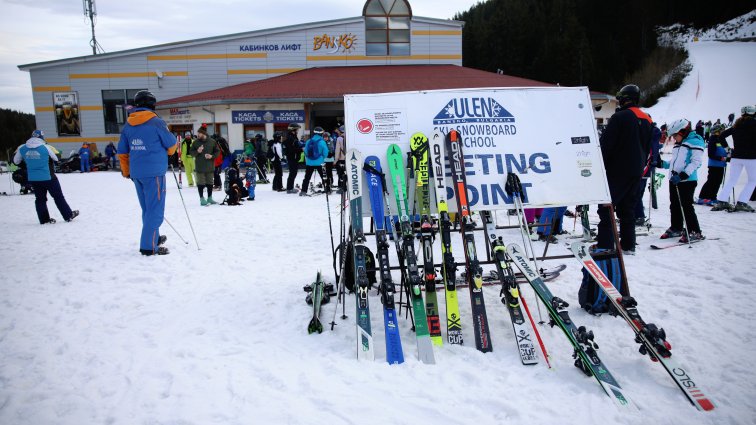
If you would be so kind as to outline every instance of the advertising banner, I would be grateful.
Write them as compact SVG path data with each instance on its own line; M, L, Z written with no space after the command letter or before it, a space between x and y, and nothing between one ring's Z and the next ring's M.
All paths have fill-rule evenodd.
M304 110L256 110L252 111L232 111L232 122L235 124L253 124L276 123L301 123L305 122L305 115Z
M438 130L445 136L452 129L457 129L462 139L469 199L472 210L513 209L513 201L506 194L504 189L507 172L517 173L522 181L526 206L537 207L607 203L610 199L588 88L525 88L463 89L345 96L346 136L348 147L359 149L365 157L375 155L385 162L387 149L392 144L398 144L405 154L409 151L410 136L420 131L430 138ZM450 188L447 195L451 211L457 206ZM452 188L451 177L447 174L447 187Z
M79 106L77 92L53 92L53 101L56 120L56 128L59 136L81 136L81 127L79 113Z

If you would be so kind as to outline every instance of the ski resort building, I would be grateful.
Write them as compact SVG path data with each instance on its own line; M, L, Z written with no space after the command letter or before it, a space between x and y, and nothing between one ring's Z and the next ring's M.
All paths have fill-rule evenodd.
M550 84L462 67L462 22L458 21L414 16L407 0L367 0L359 16L144 47L123 51L20 65L19 69L30 73L37 124L47 134L49 143L70 150L68 143L96 142L102 145L118 139L135 92L150 89L158 99L158 112L175 134L194 133L201 124L207 123L209 132L222 134L234 149L241 148L243 140L260 133L269 138L293 122L300 123L305 131L318 125L330 130L344 120L343 95L450 88L545 86Z

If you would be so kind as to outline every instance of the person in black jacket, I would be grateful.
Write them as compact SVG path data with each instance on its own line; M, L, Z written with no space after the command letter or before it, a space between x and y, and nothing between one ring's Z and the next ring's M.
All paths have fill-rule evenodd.
M285 154L289 170L289 174L287 180L287 193L293 194L298 192L294 187L295 182L299 166L299 160L302 150L301 144L298 137L298 131L301 126L297 123L293 123L288 126L288 132L284 144Z
M639 193L637 187L641 182L641 177L649 163L652 134L652 122L649 116L638 108L640 97L640 88L636 85L626 85L616 95L621 107L613 114L601 136L600 143L612 202L620 222L620 238L619 245L625 253L633 255L635 251L635 231L634 208ZM611 223L610 208L604 204L597 209L600 219L598 226L597 248L606 249L614 249L614 234Z
M734 125L721 133L721 138L725 139L729 136L733 136L733 148L729 176L717 195L717 205L713 206L712 211L722 211L720 210L754 212L754 208L747 203L756 185L756 106L748 105L741 108L742 116L735 121ZM744 168L748 178L747 183L738 196L736 205L732 205L728 202L729 194L733 189L738 180Z

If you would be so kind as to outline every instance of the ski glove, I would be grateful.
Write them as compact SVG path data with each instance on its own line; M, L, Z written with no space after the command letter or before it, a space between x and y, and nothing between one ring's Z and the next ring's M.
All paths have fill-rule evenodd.
M680 172L682 173L674 174L670 179L670 183L676 185L683 180L686 180L690 177L684 172Z

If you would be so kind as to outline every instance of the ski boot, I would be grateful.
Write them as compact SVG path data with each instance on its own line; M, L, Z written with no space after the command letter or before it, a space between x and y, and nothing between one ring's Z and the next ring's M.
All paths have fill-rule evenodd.
M203 197L201 197L200 200L201 206L206 206L208 205L207 200Z
M167 240L167 236L164 235L160 235L158 241L158 246L160 246L164 245Z
M734 211L739 212L756 212L756 210L748 204L744 202L737 202L734 208Z
M692 231L688 233L688 234L690 241L693 242L705 239L705 236L701 234L701 232ZM680 243L688 243L688 237L686 237L686 234L683 234L679 240Z
M70 222L79 215L79 211L77 210L73 210L72 212L72 216L64 221L69 222Z
M682 236L682 231L678 230L675 230L670 227L660 236L660 239L666 239L678 237Z
M724 211L733 212L735 211L735 207L731 204L728 202L717 202L717 204L712 207L711 211Z
M218 203L210 196L208 196L207 201L207 205L214 205Z

